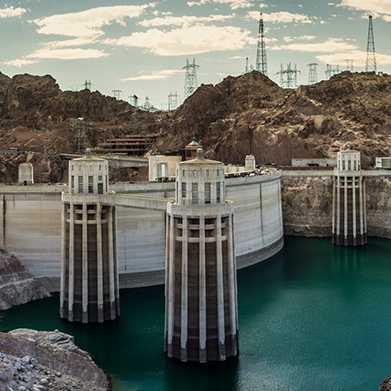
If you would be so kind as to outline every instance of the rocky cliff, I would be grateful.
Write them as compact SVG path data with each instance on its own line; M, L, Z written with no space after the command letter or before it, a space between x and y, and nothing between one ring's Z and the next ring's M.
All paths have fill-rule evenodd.
M284 232L288 235L327 237L332 235L332 186L333 180L331 176L326 177L316 176L308 176L292 177L283 175L282 180L282 199L284 222ZM369 236L391 239L391 178L382 176L365 177L366 189L367 215L367 227Z
M34 164L37 181L57 181L62 179L64 166L58 156L59 152L74 152L77 146L76 137L81 127L73 120L83 116L86 144L92 147L109 137L140 133L161 133L154 149L163 150L182 148L194 136L204 144L208 156L231 163L242 162L246 154L253 153L259 163L289 164L292 157L334 157L336 151L348 144L362 152L364 166L370 164L375 156L391 155L391 76L368 73L353 73L345 72L320 83L295 89L283 89L257 71L237 77L228 77L218 85L203 85L174 112L147 113L136 109L127 103L87 90L76 92L62 91L51 76L16 75L12 79L0 73L0 141L2 148L0 155L0 181L12 181L16 179L17 165L22 161L29 160ZM20 148L18 153L11 148Z
M105 391L109 389L109 380L102 370L97 367L89 355L77 347L74 343L73 337L57 331L53 332L40 332L33 330L19 329L6 333L0 333L0 390L39 391L69 391L73 390L88 391Z
M332 177L287 177L283 176L282 181L282 193L281 191L284 225L284 231L286 235L294 235L312 237L326 237L331 236L332 228Z
M42 299L50 296L50 294L46 288L28 272L18 259L14 256L10 255L2 250L0 250L0 310L5 310L13 306L23 304L33 300Z

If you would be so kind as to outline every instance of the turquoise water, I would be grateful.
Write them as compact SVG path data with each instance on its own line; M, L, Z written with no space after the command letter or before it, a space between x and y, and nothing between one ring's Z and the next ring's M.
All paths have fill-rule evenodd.
M329 240L289 238L283 251L269 261L238 273L239 294L240 360L209 367L192 366L166 360L162 352L164 316L163 287L121 291L121 320L113 323L83 326L65 323L58 319L58 297L51 298L21 306L0 314L0 330L26 327L44 330L59 329L73 335L80 346L91 353L97 364L113 376L114 391L153 391L157 390L184 391L230 391L315 391L365 391L376 390L382 379L391 373L391 241L372 239L366 249L333 248Z

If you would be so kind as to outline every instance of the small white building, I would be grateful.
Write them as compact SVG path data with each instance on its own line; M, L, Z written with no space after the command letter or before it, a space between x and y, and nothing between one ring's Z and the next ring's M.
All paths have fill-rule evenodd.
M152 155L148 157L149 163L149 181L152 182L158 181L163 178L171 178L169 177L175 178L176 172L176 167L179 162L181 162L182 158L180 155L176 156L177 155Z
M34 180L33 165L30 163L23 163L19 165L18 170L18 183L20 184L27 185L34 184Z
M375 168L380 169L391 169L391 157L377 157L376 160Z
M337 163L336 159L320 158L292 158L291 163L292 167L331 167L335 168L337 164Z

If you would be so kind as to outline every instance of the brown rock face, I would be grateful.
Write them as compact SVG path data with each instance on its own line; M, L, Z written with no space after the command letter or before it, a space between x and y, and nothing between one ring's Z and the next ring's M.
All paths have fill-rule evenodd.
M207 152L207 156L230 163L242 162L246 154L253 153L259 163L289 164L293 157L334 157L337 150L347 145L362 151L364 167L372 163L375 156L391 155L391 76L366 73L343 73L313 86L303 86L295 90L285 90L258 72L253 72L237 77L228 77L217 85L203 85L174 112L147 113L136 109L127 103L86 90L78 92L61 91L56 82L51 76L18 75L12 79L0 73L0 140L3 150L0 155L0 181L14 181L19 160L26 160L28 151L35 153L37 181L58 181L62 179L63 167L55 158L61 152L75 152L78 128L72 125L72 119L83 117L87 128L87 143L90 148L110 137L131 134L161 133L155 148L161 150L183 148L194 136L201 141ZM8 156L9 148L19 148L21 152Z
M51 295L44 286L28 272L19 260L15 257L0 249L0 310L5 310L13 306L27 303L27 302L48 297Z
M0 333L0 389L67 391L73 390L90 391L107 391L109 387L109 381L103 371L97 367L89 355L74 344L73 337L57 331L51 332L42 332L26 329L20 329L5 333Z

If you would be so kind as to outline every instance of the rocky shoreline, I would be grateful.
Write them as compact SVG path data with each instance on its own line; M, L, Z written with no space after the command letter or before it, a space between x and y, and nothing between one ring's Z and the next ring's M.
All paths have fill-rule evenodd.
M0 391L12 390L23 391L68 391L72 390L89 391L106 391L111 389L110 381L103 371L96 366L89 354L77 347L72 336L57 331L49 332L42 332L26 329L19 329L6 333L0 333Z
M24 304L31 301L46 298L50 296L49 291L35 278L30 274L16 257L0 249L0 310L6 310L16 305Z

